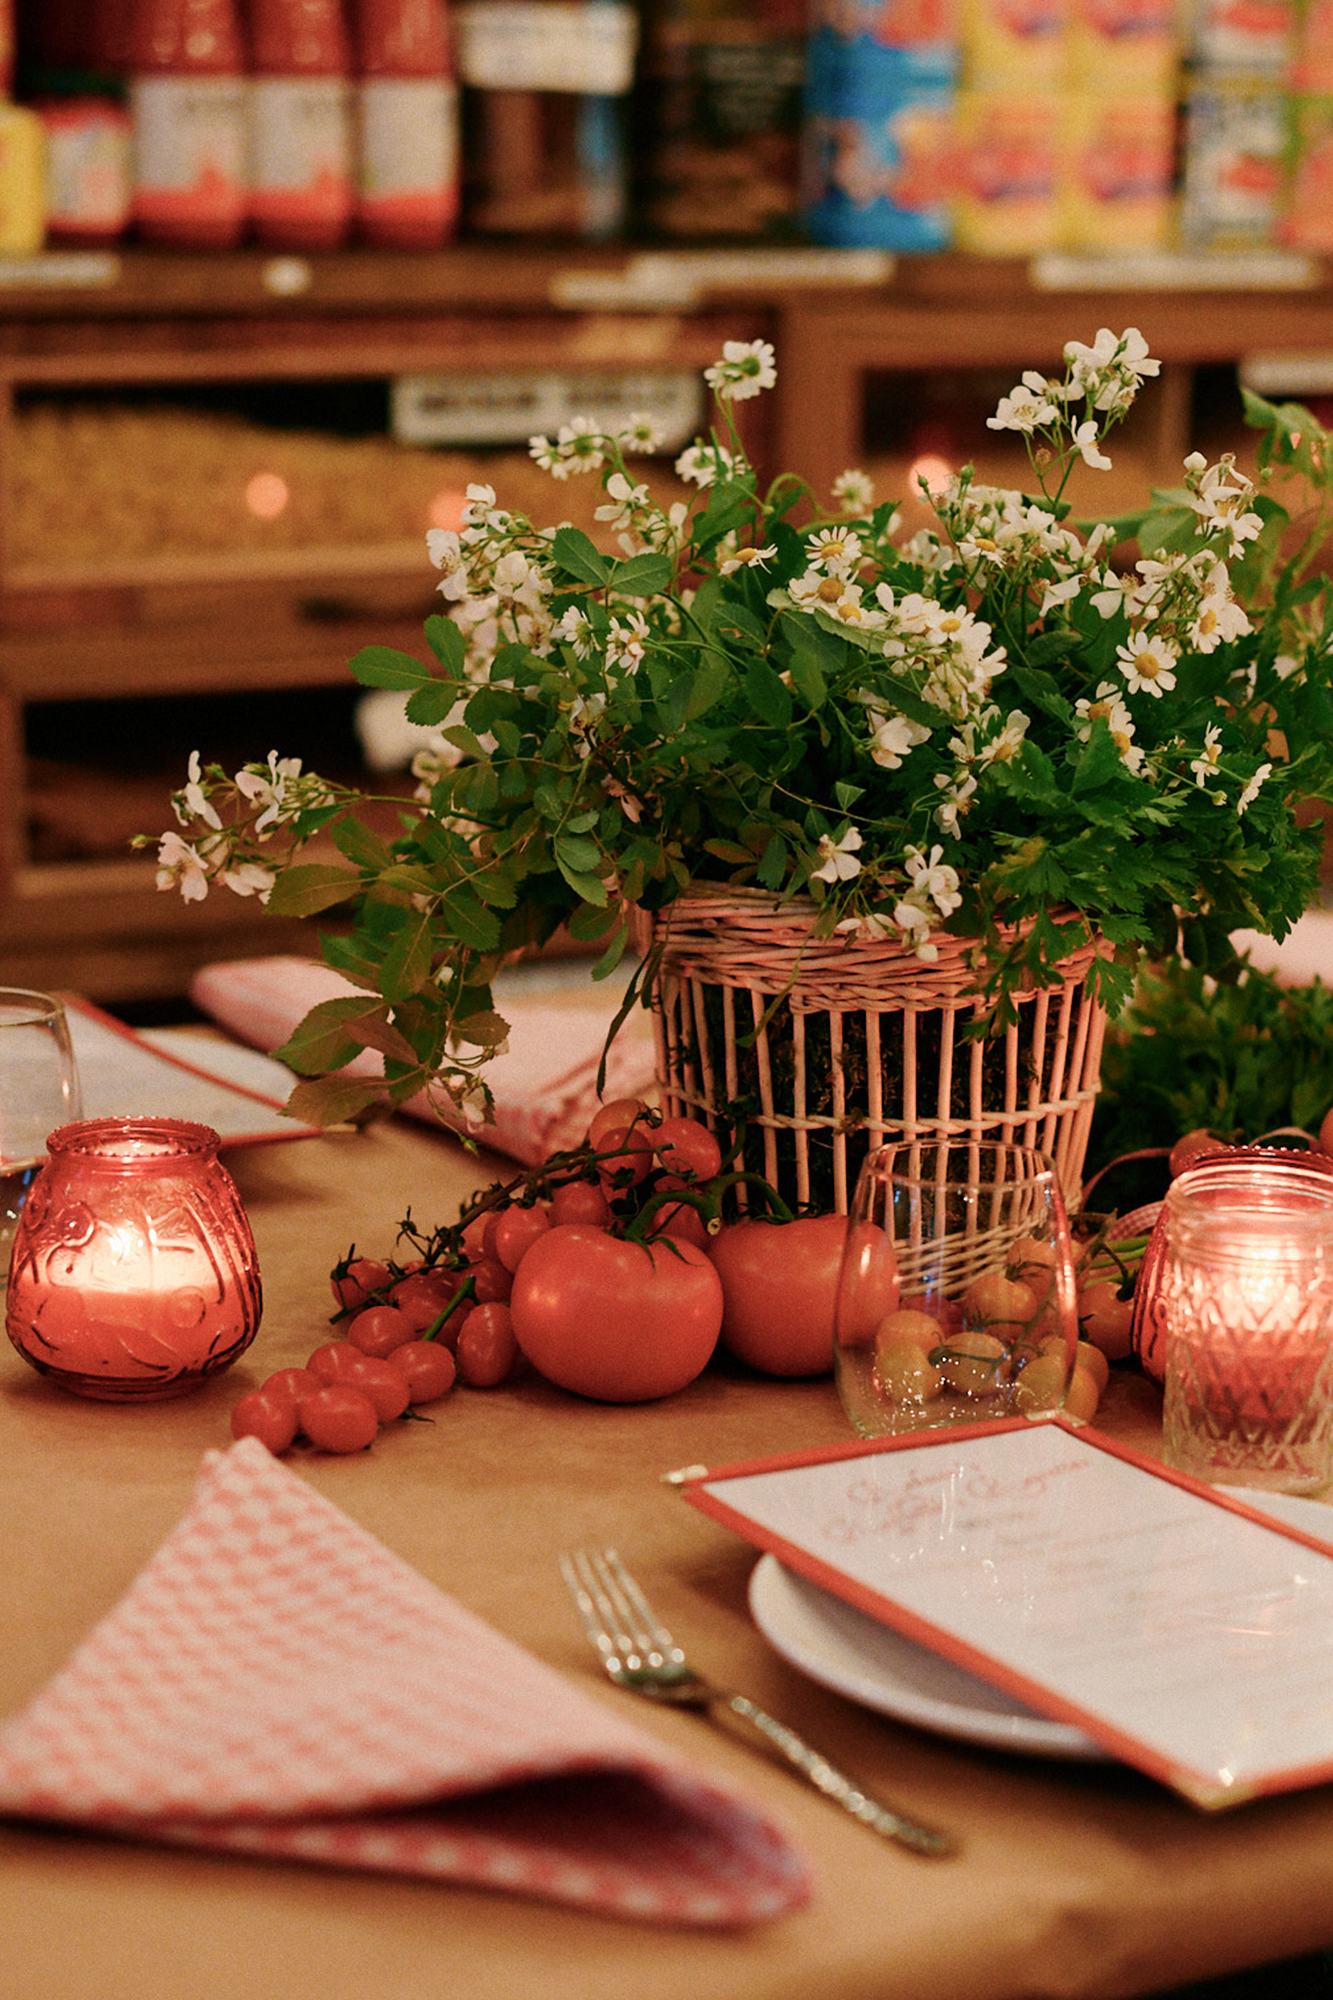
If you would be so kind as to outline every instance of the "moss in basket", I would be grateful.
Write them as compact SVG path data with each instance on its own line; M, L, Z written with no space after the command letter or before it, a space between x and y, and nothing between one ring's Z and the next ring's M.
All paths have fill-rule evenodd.
M696 496L663 512L629 470L631 452L653 446L652 419L636 418L614 437L580 421L532 448L556 479L600 475L612 557L571 526L539 527L473 486L461 531L430 533L445 613L426 621L429 660L370 646L350 663L363 686L401 690L411 719L431 731L396 837L381 838L356 817L364 798L274 754L234 775L195 757L158 850L160 883L198 899L217 881L286 915L345 910L350 927L321 948L358 991L316 1007L287 1044L295 1115L333 1121L428 1089L445 1109L486 1116L485 1065L506 1038L490 983L510 955L564 923L602 948L599 975L618 963L636 910L659 911L699 877L815 901L818 935L898 939L929 961L940 929L978 939L978 975L1004 1023L1020 982L1053 982L1058 962L1098 932L1115 948L1088 976L1113 1005L1125 997L1141 952L1185 947L1194 963L1215 971L1237 925L1282 935L1315 892L1320 833L1297 824L1298 800L1333 796L1333 598L1317 559L1333 518L1328 436L1307 411L1246 398L1264 477L1275 467L1298 485L1299 525L1231 463L1186 459L1181 482L1131 518L1075 524L1065 494L1074 465L1106 466L1105 440L1158 366L1136 329L1069 344L1057 377L1026 373L989 423L1024 437L1039 490L1030 495L980 486L967 466L931 499L937 525L903 541L892 502L876 505L862 474L839 479L831 513L790 473L762 488L737 439L732 406L776 379L767 343L730 343L709 375L718 426L676 461ZM384 1054L382 1082L331 1076L367 1046ZM631 982L630 1003L652 980L651 957Z

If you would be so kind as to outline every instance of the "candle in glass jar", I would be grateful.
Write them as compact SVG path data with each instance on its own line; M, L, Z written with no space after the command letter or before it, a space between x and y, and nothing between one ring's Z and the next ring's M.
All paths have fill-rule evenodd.
M1167 1201L1165 1261L1161 1273L1161 1310L1166 1327L1164 1445L1167 1461L1204 1479L1296 1492L1316 1492L1333 1481L1333 1181L1319 1174L1268 1170L1260 1160L1241 1170L1223 1163L1198 1169L1174 1184Z
M166 1119L106 1120L61 1127L48 1140L48 1159L33 1186L15 1241L5 1319L11 1342L32 1365L73 1392L105 1400L141 1400L179 1394L231 1363L252 1340L259 1324L261 1292L253 1241L233 1183L217 1159L218 1136L208 1128Z

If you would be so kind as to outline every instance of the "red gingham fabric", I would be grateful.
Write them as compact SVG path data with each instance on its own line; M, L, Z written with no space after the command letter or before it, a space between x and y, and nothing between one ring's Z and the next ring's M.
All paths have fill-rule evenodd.
M208 1455L189 1511L122 1599L29 1705L0 1729L0 1813L68 1822L125 1835L492 1886L651 1921L730 1927L775 1917L805 1902L811 1890L802 1857L762 1813L673 1760L658 1744L444 1595L249 1438Z

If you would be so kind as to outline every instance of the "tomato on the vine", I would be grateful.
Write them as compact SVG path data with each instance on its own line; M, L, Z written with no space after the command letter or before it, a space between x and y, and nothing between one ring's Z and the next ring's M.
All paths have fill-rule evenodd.
M715 1136L699 1121L687 1117L665 1118L652 1135L653 1143L663 1164L671 1174L693 1177L696 1181L710 1180L720 1172L722 1160L721 1148Z
M528 1248L551 1227L551 1220L545 1209L537 1205L526 1207L515 1205L497 1211L486 1234L487 1255L515 1274Z
M607 1135L627 1128L643 1118L646 1109L639 1098L624 1098L606 1103L594 1114L588 1129L588 1142L595 1150L601 1150Z
M405 1376L387 1360L379 1359L357 1352L337 1380L359 1390L371 1401L380 1423L392 1422L403 1414L409 1403L409 1386Z
M300 1425L308 1439L319 1448L334 1453L349 1453L361 1450L370 1445L378 1433L378 1419L374 1406L364 1392L348 1383L337 1383L326 1387L303 1399L299 1407Z
M353 1348L376 1358L385 1358L397 1347L416 1337L420 1330L415 1320L396 1305L371 1306L355 1316L347 1325L347 1341Z
M230 1425L233 1438L253 1436L275 1455L286 1451L294 1441L298 1428L298 1411L295 1399L279 1390L264 1386L241 1397L232 1411Z
M550 1202L549 1217L552 1224L579 1223L602 1226L611 1218L610 1206L600 1185L590 1181L572 1181L556 1189Z
M392 1289L390 1299L392 1306L402 1313L417 1333L424 1332L438 1322L449 1310L464 1274L440 1269L419 1269L404 1276Z
M388 1266L381 1261L367 1258L351 1260L342 1276L330 1279L335 1300L341 1308L353 1310L362 1305L371 1294L387 1287L391 1276Z
M456 1364L451 1350L436 1340L410 1342L396 1349L386 1365L398 1371L407 1385L409 1403L413 1405L437 1400L451 1389L456 1379Z
M457 1371L459 1380L470 1387L485 1388L498 1386L512 1373L518 1353L510 1307L505 1302L495 1301L480 1305L468 1314L459 1331L457 1350Z
M518 1346L541 1374L557 1385L600 1401L633 1402L658 1398L685 1387L705 1366L715 1346L722 1317L722 1285L708 1257L691 1243L674 1240L647 1245L616 1238L584 1224L554 1226L531 1247L515 1279L511 1308Z
M846 1216L826 1215L781 1223L749 1218L726 1226L711 1243L709 1253L720 1278L725 1302L721 1342L738 1357L764 1373L785 1377L809 1376L832 1369L835 1301L847 1227Z

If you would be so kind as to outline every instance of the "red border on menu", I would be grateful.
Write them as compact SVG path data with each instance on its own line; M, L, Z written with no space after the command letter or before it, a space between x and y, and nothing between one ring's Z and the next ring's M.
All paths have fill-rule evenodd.
M284 1101L235 1082L202 1064L195 1064L146 1040L130 1025L78 994L61 992L58 996L67 1012L76 1012L127 1041L155 1062L186 1073L237 1099L261 1105L271 1112L282 1113ZM223 1149L274 1143L321 1136L323 1128L295 1121L286 1121L283 1127L252 1132L221 1134ZM201 1041L201 1051L207 1049L209 1043Z
M1333 1779L1333 1704L1321 1753L1294 1764L1270 1763L1240 1775L1172 1754L1099 1706L1086 1703L1021 1666L1008 1651L975 1643L905 1601L911 1592L893 1590L891 1578L872 1584L810 1546L820 1530L802 1520L799 1533L774 1525L773 1511L735 1490L746 1481L806 1472L814 1468L894 1458L899 1454L965 1450L974 1468L985 1474L988 1438L1059 1436L1075 1453L1105 1454L1159 1487L1179 1488L1207 1506L1261 1528L1279 1551L1283 1543L1295 1543L1324 1559L1315 1568L1333 1610L1333 1507L1329 1512L1329 1539L1324 1542L1150 1458L1094 1429L1058 1417L1034 1424L1024 1417L948 1427L707 1468L693 1467L672 1477L690 1503L828 1592L1052 1719L1074 1725L1115 1756L1173 1788L1198 1805L1215 1810L1261 1795L1303 1788ZM1135 1655L1134 1690L1141 1708L1144 1690L1154 1686L1151 1652ZM1197 1686L1211 1695L1217 1685L1215 1664L1200 1654ZM1212 1581L1223 1589L1227 1573L1223 1568ZM1097 1615L1094 1593L1087 1604L1088 1616ZM795 1483L786 1499L800 1501Z

